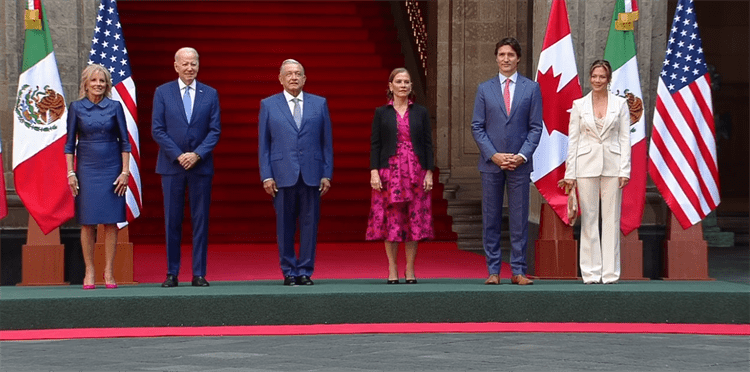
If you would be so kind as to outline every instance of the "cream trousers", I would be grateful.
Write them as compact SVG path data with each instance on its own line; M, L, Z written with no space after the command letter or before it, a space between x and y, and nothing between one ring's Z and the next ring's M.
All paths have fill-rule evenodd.
M622 191L619 187L619 177L592 177L590 178L577 178L577 183L581 213L580 260L580 268L584 283L610 283L619 280L620 274L620 223ZM599 228L600 202L601 200L602 231L600 239Z

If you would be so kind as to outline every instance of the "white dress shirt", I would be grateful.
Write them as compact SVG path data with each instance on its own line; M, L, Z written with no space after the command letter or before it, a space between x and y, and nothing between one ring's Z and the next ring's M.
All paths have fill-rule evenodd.
M293 116L294 112L294 102L292 101L295 97L293 96L285 90L284 89L283 93L292 114ZM305 94L301 91L296 98L300 99L299 100L300 113L302 117L303 116L304 110L304 103L303 94Z

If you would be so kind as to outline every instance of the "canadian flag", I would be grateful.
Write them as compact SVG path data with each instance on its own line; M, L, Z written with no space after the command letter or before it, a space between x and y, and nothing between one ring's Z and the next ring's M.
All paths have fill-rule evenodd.
M531 174L531 178L538 190L561 219L567 224L567 195L557 185L558 181L564 178L567 153L569 116L573 101L581 97L582 93L578 75L565 0L555 0L552 4L549 19L537 70L536 80L540 86L543 103L543 128L539 145L533 155L534 170Z

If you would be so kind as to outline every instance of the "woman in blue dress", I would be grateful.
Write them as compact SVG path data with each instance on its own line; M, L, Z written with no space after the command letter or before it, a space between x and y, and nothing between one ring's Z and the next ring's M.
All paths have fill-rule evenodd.
M81 99L70 103L67 120L67 140L65 148L69 187L75 199L76 216L81 228L81 245L86 268L82 289L95 289L94 247L97 224L103 224L105 232L105 258L104 279L106 289L117 288L113 274L113 266L116 248L117 234L117 223L126 221L125 200L129 175L130 146L124 112L120 103L109 98L112 87L111 76L103 66L96 64L91 64L82 71L79 94Z

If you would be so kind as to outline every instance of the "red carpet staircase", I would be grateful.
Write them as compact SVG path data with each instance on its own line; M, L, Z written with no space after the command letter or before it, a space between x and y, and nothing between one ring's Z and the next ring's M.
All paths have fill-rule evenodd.
M141 143L141 168L144 202L142 216L131 225L131 239L137 243L164 243L163 204L159 177L154 173L157 146L151 137L150 126L153 92L158 85L178 77L172 66L174 52L182 46L192 46L200 52L199 80L219 90L222 112L222 137L215 150L215 173L211 208L210 243L275 242L275 216L270 197L262 190L258 168L257 126L259 103L262 98L280 92L282 88L277 78L280 63L287 58L297 59L305 66L308 79L304 90L328 98L334 133L334 174L331 191L322 200L319 241L364 241L369 205L369 146L370 126L374 108L384 103L386 83L390 70L405 64L388 2L295 2L123 1L118 4L137 89ZM436 240L455 240L440 184L433 190ZM190 243L190 223L186 219L183 242Z

